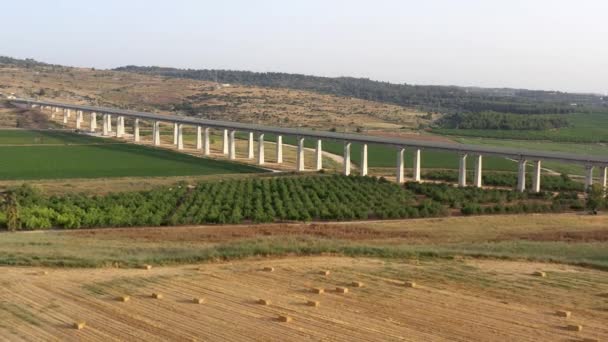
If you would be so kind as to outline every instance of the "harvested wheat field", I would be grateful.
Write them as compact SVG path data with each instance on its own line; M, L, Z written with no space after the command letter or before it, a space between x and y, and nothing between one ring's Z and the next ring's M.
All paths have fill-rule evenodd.
M51 269L3 267L0 297L0 340L142 340L149 341L172 340L250 340L281 341L304 340L357 341L473 341L578 341L587 338L608 340L608 280L604 272L571 266L527 262L478 260L469 259L421 262L321 256L315 257L250 260L196 265L129 269ZM546 272L547 278L531 276L537 269ZM569 325L581 325L582 332L568 330ZM570 318L560 317L558 310L571 312ZM353 282L363 282L365 287L352 287ZM313 294L313 289L324 289L322 294ZM404 283L413 281L416 287L407 287ZM264 267L273 267L273 272L264 271ZM329 275L320 274L322 270L330 270ZM268 305L260 305L262 299L268 301ZM84 322L81 330L75 327Z

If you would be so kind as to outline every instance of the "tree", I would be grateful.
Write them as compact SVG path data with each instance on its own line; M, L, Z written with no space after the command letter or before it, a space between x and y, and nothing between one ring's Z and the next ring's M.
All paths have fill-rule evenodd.
M605 191L602 185L596 184L590 186L587 192L586 208L595 213L600 209L605 208L606 204Z
M7 228L11 231L15 231L21 229L20 210L19 203L16 194L12 191L8 196L6 204Z

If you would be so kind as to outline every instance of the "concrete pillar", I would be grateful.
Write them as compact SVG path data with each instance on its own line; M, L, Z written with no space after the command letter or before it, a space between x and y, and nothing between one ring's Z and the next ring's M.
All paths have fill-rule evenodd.
M76 114L76 129L80 129L81 128L82 112L83 111L77 111Z
M229 133L229 159L232 160L236 159L236 146L235 135L236 131L235 130L231 130Z
M210 136L209 138L210 132L210 128L206 127L203 131L204 135L203 140L203 155L208 156L210 155Z
M134 122L133 120L134 125L133 132L134 130L133 137L135 143L136 141L136 143L140 141L139 121L139 118L134 118Z
M71 116L71 110L70 109L66 109L67 116L68 120Z
M351 143L349 142L345 142L344 147L344 160L343 171L346 176L350 175L351 164L350 151L351 147Z
M56 112L58 112L58 108L56 107L52 108L54 107L51 107L51 119L54 119L55 117Z
M156 146L160 146L161 143L160 138L160 123L159 121L155 121L153 125L153 145Z
M518 172L518 177L517 188L516 190L520 192L524 192L526 187L525 180L526 171L526 167L527 161L524 159L520 159L519 163Z
M112 127L111 114L107 114L107 125L108 135L111 131L112 133Z
M537 193L540 192L541 176L541 162L540 160L536 160L535 162L534 160L534 174L532 180L532 188L533 192Z
M258 139L258 163L259 165L263 165L265 163L264 158L264 134L262 133L260 133Z
M603 187L605 190L608 186L608 167L604 166L606 167L603 167L603 172L602 181Z
M587 165L585 168L586 172L585 173L585 189L587 189L593 185L593 174L594 166L592 165Z
M298 136L297 141L297 156L296 161L297 171L300 172L305 170L304 161L304 138Z
M317 171L321 170L323 168L322 155L322 141L321 139L317 139L317 141L315 153L316 160L315 167Z
M401 147L399 147L397 151L397 159L396 178L396 182L400 184L404 182L404 169L405 165L404 154L405 149Z
M117 118L116 133L116 137L122 137L124 132L124 117L122 116L118 116Z
M253 159L254 157L254 134L253 132L249 132L248 135L248 151L247 158L249 159Z
M197 126L196 129L196 148L197 150L201 150L202 148L202 128L201 126Z
M421 150L419 149L415 149L414 153L413 168L413 181L416 182L420 182L421 180Z
M178 123L176 122L174 122L173 127L174 125L173 140L173 145L178 145L178 132L179 128L178 127Z
M367 144L362 144L361 149L361 163L360 168L361 172L361 176L367 176L368 172L368 167Z
M90 115L90 132L94 132L96 131L97 123L96 113L95 112L91 112Z
M467 173L466 166L466 162L467 154L463 153L461 155L460 153L459 165L458 186L461 187L465 187L467 183L466 182L466 171Z
M65 109L63 109L63 123L64 125L67 124L68 120L67 114L67 110Z
M283 162L282 143L282 137L281 135L277 135L276 138L276 159L278 164L284 163Z
M102 121L104 122L102 123L103 129L102 134L103 136L107 136L109 134L108 129L108 116L107 114L103 114Z
M475 159L474 180L473 182L475 187L480 188L482 187L482 167L483 159L482 155L477 155Z
M229 130L225 129L223 131L223 154L226 155L228 154L228 131Z
M183 124L179 123L178 125L177 123L177 148L178 150L182 150L184 149L183 138Z

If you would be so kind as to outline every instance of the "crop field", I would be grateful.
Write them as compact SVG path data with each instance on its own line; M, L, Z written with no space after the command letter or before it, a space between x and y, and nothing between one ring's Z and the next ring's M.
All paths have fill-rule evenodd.
M139 145L125 144L117 141L67 133L31 131L3 130L0 133L0 158L3 162L0 171L0 179L50 179L113 177L195 175L241 173L262 172L260 169L250 166L209 159L203 159L166 150L154 149Z
M593 143L603 143L608 142L608 114L602 113L581 113L577 114L563 114L563 117L567 118L570 123L569 127L547 130L487 130L465 129L434 129L433 132L442 135L449 135L503 139L524 140L544 140L558 142Z
M608 303L604 300L608 295L607 216L559 215L467 217L357 223L293 224L112 229L3 234L0 240L0 259L4 292L0 290L0 340L151 340L325 340L348 341L446 340L577 341L608 338ZM570 311L571 317L561 317L557 311ZM78 322L86 323L81 331L72 327ZM581 325L581 332L569 330L571 325ZM292 321L282 322L278 316L288 316ZM544 277L533 276L535 272L543 272Z

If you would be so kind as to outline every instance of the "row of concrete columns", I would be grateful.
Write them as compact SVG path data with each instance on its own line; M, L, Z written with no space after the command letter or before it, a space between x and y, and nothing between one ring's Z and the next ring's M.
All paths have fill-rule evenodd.
M232 160L236 159L236 144L235 140L236 130L222 129L223 139L222 152ZM196 149L202 149L205 156L210 155L209 138L209 127L196 126ZM467 186L467 153L461 153L459 157L458 180L458 185L462 187ZM404 147L397 147L397 162L396 179L398 183L403 183L405 179L404 172L405 168ZM524 192L526 188L526 169L528 160L520 159L518 163L518 178L516 190ZM541 160L533 160L532 191L540 193L541 185ZM304 137L297 137L296 171L305 171L304 156ZM482 187L482 155L475 155L473 187ZM414 149L414 155L412 180L417 182L421 181L421 149ZM180 150L184 149L183 140L183 123L174 123L173 143ZM344 156L343 173L348 176L351 172L351 142L344 142ZM368 175L368 167L367 144L361 144L361 156L360 175ZM264 133L258 133L258 145L257 162L260 166L265 164L264 147ZM322 140L317 138L315 152L315 170L322 170ZM112 128L111 114L105 113L103 117L103 135L110 135ZM279 164L283 162L282 136L278 135L276 139L276 160ZM248 138L247 159L254 159L254 132L248 132ZM122 137L125 133L125 127L124 116L118 116L116 122L116 137ZM160 121L154 121L153 126L153 145L160 146ZM585 187L593 185L593 176L594 166L587 165L585 175ZM139 125L139 118L135 118L133 122L133 141L140 142ZM90 112L90 131L94 133L97 127L96 117L97 113ZM601 178L602 185L606 188L608 180L608 167L603 167ZM83 111L76 111L76 128L79 129L83 120ZM63 121L66 125L71 114L71 109L63 109ZM52 119L59 110L59 107L50 107Z

